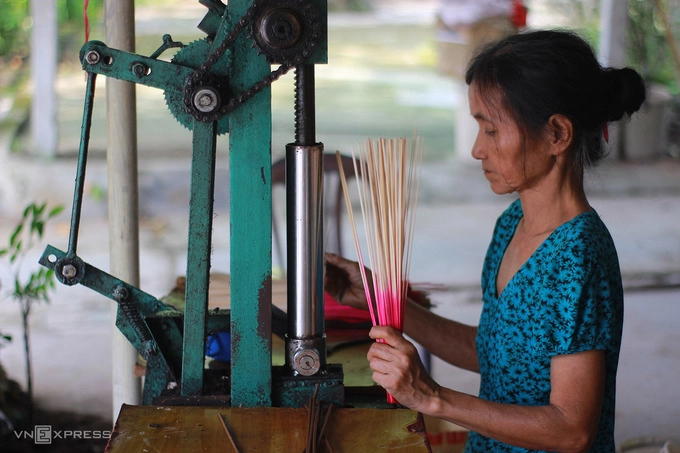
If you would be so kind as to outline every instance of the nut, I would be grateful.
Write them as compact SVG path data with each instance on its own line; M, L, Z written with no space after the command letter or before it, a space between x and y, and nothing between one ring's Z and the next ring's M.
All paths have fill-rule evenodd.
M96 51L93 50L88 52L85 56L85 59L88 64L94 65L98 63L99 63L100 59L101 59L100 54Z
M193 97L194 107L199 111L203 113L210 113L214 111L218 108L220 101L220 97L218 93L213 89L208 87L198 88Z
M76 277L76 276L78 272L76 267L72 264L68 264L64 265L61 271L62 276L69 279Z

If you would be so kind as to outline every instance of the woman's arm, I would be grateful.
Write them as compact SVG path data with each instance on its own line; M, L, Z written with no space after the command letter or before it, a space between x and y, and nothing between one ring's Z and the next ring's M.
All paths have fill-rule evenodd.
M404 318L404 330L406 334L417 342L430 352L445 361L460 368L479 373L479 364L477 356L476 343L477 327L467 325L441 317L421 305L409 300L406 305L406 310Z
M467 370L479 372L479 368L475 343L476 339L477 328L440 317L421 305L409 300L406 305L406 312L404 318L404 332L433 354L453 365ZM326 267L325 290L336 299L339 303L361 309L367 310L367 300L358 263L354 262L333 254L326 254ZM367 270L368 285L371 285L371 273Z
M373 379L382 386L402 404L414 410L447 420L501 442L530 449L564 452L577 452L588 451L596 437L604 392L605 352L595 350L554 357L551 362L551 385L550 404L542 406L525 406L492 402L439 386L425 372L419 359L415 347L391 327L374 327L370 333L373 338L385 340L372 345L368 355L373 372Z

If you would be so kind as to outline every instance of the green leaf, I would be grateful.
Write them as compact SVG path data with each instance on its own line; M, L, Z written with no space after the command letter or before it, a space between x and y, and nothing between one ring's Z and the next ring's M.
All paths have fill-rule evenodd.
M63 211L63 206L59 205L48 211L47 203L39 204L31 203L24 209L22 221L18 223L10 238L10 246L0 250L0 256L8 255L10 263L16 276L14 280L14 293L10 296L19 302L27 313L33 303L41 300L49 302L50 291L55 288L54 271L41 267L28 276L27 280L19 279L18 275L23 274L21 267L27 251L33 247L36 239L41 239L45 231L47 221Z
M15 247L18 240L19 236L23 230L24 225L23 222L18 224L15 230L12 234L10 238L10 245L11 247Z
M24 219L27 219L29 216L34 210L35 204L33 203L31 203L24 209L23 216Z
M33 226L33 230L37 232L39 238L42 238L44 229L44 222L36 222Z
M19 247L14 251L10 257L10 263L13 264L18 259L21 249L21 241L19 244Z
M49 212L47 218L50 219L57 216L58 215L64 210L64 206L62 205L58 205Z
M34 217L40 217L43 212L45 211L47 204L48 203L44 203L40 205L34 205L34 209L33 211L34 213Z
M20 293L24 295L30 295L32 292L31 282L29 281L21 288L20 289Z

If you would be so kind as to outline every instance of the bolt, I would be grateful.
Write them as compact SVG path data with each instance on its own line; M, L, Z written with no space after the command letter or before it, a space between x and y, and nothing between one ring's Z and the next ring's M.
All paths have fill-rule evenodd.
M294 355L295 369L298 373L304 376L310 376L315 374L320 368L320 359L318 353L314 350L309 349L307 350L300 350Z
M120 286L118 286L114 288L113 292L113 296L115 300L120 301L125 301L129 299L130 294L126 287Z
M62 276L69 279L76 277L76 276L78 272L76 267L72 264L68 264L64 265L61 271Z
M210 88L200 88L195 92L193 99L194 105L197 110L204 113L209 113L214 111L218 108L220 99L218 93L214 89Z
M299 359L299 362L301 369L306 370L310 370L313 368L314 364L314 360L311 356L305 355Z
M140 78L144 77L144 76L148 75L149 71L148 67L142 63L137 62L133 64L131 69L133 74L137 77Z
M96 51L93 50L88 52L85 56L85 59L87 63L93 65L97 64L100 60L100 54Z

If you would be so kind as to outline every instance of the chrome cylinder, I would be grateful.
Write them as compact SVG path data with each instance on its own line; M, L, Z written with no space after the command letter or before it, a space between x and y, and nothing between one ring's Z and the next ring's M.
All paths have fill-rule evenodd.
M326 349L323 312L323 260L324 256L323 199L324 186L323 177L323 145L303 146L289 143L286 147L286 187L287 221L287 302L288 323L286 363L295 374L312 375L326 367Z

